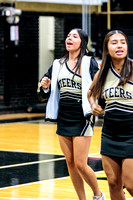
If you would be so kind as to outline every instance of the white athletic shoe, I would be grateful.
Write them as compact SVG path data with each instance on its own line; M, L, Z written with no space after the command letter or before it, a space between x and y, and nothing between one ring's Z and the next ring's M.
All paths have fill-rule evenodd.
M105 196L101 191L102 196L101 197L99 196L93 196L93 200L105 200Z

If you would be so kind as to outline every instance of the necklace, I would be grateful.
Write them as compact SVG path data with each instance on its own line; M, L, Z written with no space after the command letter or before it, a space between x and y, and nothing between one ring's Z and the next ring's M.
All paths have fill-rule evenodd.
M118 68L114 66L113 66L112 62L111 64L114 69L115 70L119 71L123 68Z

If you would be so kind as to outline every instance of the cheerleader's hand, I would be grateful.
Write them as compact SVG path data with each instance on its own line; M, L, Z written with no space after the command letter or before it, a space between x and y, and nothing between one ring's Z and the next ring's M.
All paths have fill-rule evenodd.
M51 81L48 77L43 77L45 78L42 78L41 82L41 86L45 89L49 88Z
M91 106L92 110L92 114L96 116L97 116L104 113L104 111L101 106L96 103L93 103Z

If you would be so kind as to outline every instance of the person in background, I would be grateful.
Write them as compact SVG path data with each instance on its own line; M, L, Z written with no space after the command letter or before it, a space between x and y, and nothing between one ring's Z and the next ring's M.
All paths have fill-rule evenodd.
M46 109L46 116L44 120L57 121L57 132L61 148L64 155L65 156L68 169L71 180L78 196L79 200L86 200L86 197L84 185L84 179L94 192L93 200L104 200L105 198L104 194L100 191L95 173L87 164L89 148L90 146L91 138L93 134L93 122L90 121L91 111L90 105L87 98L87 92L92 82L92 78L93 78L98 69L98 65L94 57L87 56L87 50L88 36L84 30L75 28L68 33L65 42L66 51L65 56L59 59L55 59L52 65L44 76L41 80L39 84L38 90L38 94L40 99L45 100L48 98Z
M102 129L101 144L101 150L103 167L107 176L108 181L111 200L125 200L125 196L123 190L123 185L127 190L133 197L133 61L129 58L128 51L128 41L126 35L122 31L118 30L111 30L105 37L103 45L103 54L101 68L96 74L89 90L88 91L88 98L91 105L92 110L92 114L96 116L103 113L103 108L97 104L97 98L105 98L105 108L104 121Z

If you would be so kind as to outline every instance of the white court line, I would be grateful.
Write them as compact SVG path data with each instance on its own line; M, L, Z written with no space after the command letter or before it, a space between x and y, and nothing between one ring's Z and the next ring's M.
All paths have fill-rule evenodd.
M24 163L12 165L1 166L0 169L2 169L16 167L22 166L35 164L40 163L52 162L54 161L65 160L65 157L61 157L63 158L49 159L50 160L37 161ZM33 182L22 184L17 185L13 186L4 187L0 188L0 190L4 190L5 189L18 187L23 186L35 184L49 181L61 180L62 179L70 178L69 175L68 177L64 177L51 179L39 181ZM89 154L89 156L92 156L97 154L99 153L95 153L93 154ZM97 171L99 172L94 172L96 173L100 173L105 171Z
M62 160L65 160L65 157L61 157L63 158L58 158L45 160L37 161L29 162L17 164L8 165L2 166L0 166L0 169L3 169L10 168L23 166L37 164L41 163L45 163L48 162L46 163L50 162ZM90 157L98 154L100 153L92 153L94 154L89 154L88 157ZM96 156L98 157L94 157L96 158L100 158L100 156Z
M39 184L46 182L54 181L58 180L67 179L69 178L70 180L70 176L66 176L66 177L57 178L45 180L33 182L22 184L11 186L0 188L0 190L3 190L17 187L26 186L30 185ZM101 171L94 172L96 173L100 173L105 172L103 170Z
M45 180L33 182L22 184L11 186L0 188L0 190L3 190L17 187L25 186L37 184L40 184L44 182L48 182L57 180L66 179L70 178L70 176L66 176L66 177L57 178Z
M24 186L36 184L41 184L39 183L54 181L58 180L67 179L71 177L69 176L66 177L58 178L46 180L39 181L25 184L20 184L15 186L11 186L3 188L0 188L0 190L3 190L13 188ZM60 199L56 199L54 198L55 199L43 198L14 198L13 196L13 200L58 200ZM0 199L5 199L10 200L8 199L12 200L12 197L0 197ZM125 200L133 200L133 196L132 198L128 198ZM99 172L94 172L97 173L101 173L105 171L97 171ZM107 199L105 200L109 200L111 199ZM64 200L63 198L62 200ZM67 200L66 198L65 200ZM69 198L68 200L70 200ZM75 200L74 198L73 200Z
M10 168L15 167L23 166L36 164L40 163L44 163L48 162L46 163L50 162L62 160L65 160L65 157L61 158L60 158L45 160L39 161L29 162L17 164L9 165L1 166L0 169Z

